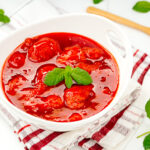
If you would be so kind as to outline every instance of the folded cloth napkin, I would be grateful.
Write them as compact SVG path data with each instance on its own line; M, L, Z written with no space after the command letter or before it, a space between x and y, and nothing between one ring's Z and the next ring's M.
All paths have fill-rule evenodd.
M150 56L138 50L136 50L134 54L134 63L132 75L132 78L124 95L120 100L118 104L116 104L112 110L107 113L101 118L95 122L91 125L74 131L66 132L57 132L46 130L39 128L35 125L32 125L15 116L0 103L0 112L6 119L10 125L14 130L19 139L24 145L25 149L30 150L57 150L74 149L97 150L105 149L107 150L114 149L116 150L120 143L124 142L128 137L130 137L141 123L144 117L144 111L140 104L141 100L139 96L141 89L145 76L148 76L148 72L150 68Z

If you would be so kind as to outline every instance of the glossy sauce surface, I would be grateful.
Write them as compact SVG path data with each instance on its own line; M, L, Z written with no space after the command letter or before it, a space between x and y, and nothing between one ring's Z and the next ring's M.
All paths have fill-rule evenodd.
M110 104L114 97L117 91L119 82L119 73L118 66L113 56L98 43L86 37L79 35L71 33L51 33L29 38L28 38L14 50L6 60L3 68L2 75L3 90L8 100L16 106L26 112L38 117L48 120L60 122L67 122L80 120L91 116L101 111ZM59 67L65 68L66 65L70 65L72 67L79 67L89 72L93 80L93 84L85 86L75 84L69 89L67 89L63 81L59 85L51 87L46 86L43 82L43 80L47 72L52 71L54 68Z

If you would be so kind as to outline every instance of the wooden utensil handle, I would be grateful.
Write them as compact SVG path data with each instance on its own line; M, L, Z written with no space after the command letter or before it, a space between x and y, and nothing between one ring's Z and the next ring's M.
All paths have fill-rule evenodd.
M119 16L113 14L97 8L93 7L88 7L87 10L88 13L90 13L98 15L103 16L118 23L123 24L125 25L141 31L149 35L150 35L150 28L148 27L146 27L142 25L136 23L132 21Z

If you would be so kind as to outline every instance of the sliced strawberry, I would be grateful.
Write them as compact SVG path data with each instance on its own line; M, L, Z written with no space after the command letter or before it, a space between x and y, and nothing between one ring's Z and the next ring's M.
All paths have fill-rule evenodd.
M32 113L39 114L43 114L50 113L53 109L57 109L63 107L64 103L59 96L53 95L51 95L46 98L47 99L42 100L41 98L31 97L30 99L26 100L23 102L24 108L27 112Z
M102 49L95 48L87 47L83 47L82 50L84 54L85 52L86 57L92 59L99 59L104 53Z
M32 98L28 101L25 101L23 102L24 108L28 113L39 114L39 115L49 113L52 111L51 107L48 107L47 103L43 102L40 98Z
M80 67L80 68L85 70L90 73L95 70L99 68L101 64L101 62L100 61L94 62L94 63L88 60L88 61L79 62L76 66L76 67Z
M21 47L21 50L22 48L25 52L26 51L33 45L34 41L32 38L26 38L24 42Z
M66 106L72 109L79 109L84 107L86 102L87 101L93 99L95 95L93 95L93 90L92 92L93 85L82 86L80 85L76 85L72 86L70 89L66 89L64 92L64 99L66 103Z
M75 121L82 120L82 116L78 113L74 113L69 117L69 121Z
M17 51L18 52L13 53L9 59L8 62L10 67L15 68L19 68L23 66L25 62L26 56L26 54L25 53L21 53Z
M47 86L48 85L44 84L44 79L46 75L49 71L51 71L58 66L54 65L55 64L45 64L47 65L43 65L38 68L36 75L33 81L32 80L33 83L39 91L41 93L43 93L47 88Z
M67 46L63 52L62 52L60 56L57 57L57 62L63 64L67 65L72 64L72 65L78 62L80 58L80 53L81 49L79 45L73 45L75 46L68 47Z
M55 95L51 95L49 96L43 101L47 103L48 107L49 107L57 109L58 108L62 108L64 105L64 103L60 97Z
M34 41L32 38L26 38L24 42L24 43L27 47L31 47L33 45Z
M25 101L32 99L30 98L34 97L39 94L38 89L34 88L24 88L24 89L20 91L21 97L20 96L19 100L27 100Z
M8 91L7 92L12 95L15 95L17 90L18 90L19 87L23 85L26 80L26 78L24 76L20 75L16 75L12 77L8 82Z
M33 45L28 51L28 56L31 61L36 62L41 62L46 61L53 57L54 56L60 51L60 47L57 41L54 40L49 38L43 38L39 40L35 43Z
M103 92L104 93L110 95L112 94L112 91L108 88L110 87L104 87Z
M36 75L36 82L38 82L38 80L43 80L45 76L48 72L53 70L53 69L57 67L56 65L52 64L45 64L47 65L43 65L38 68Z
M46 83L45 85L43 81L39 81L39 82L35 84L36 89L37 89L39 94L42 94L47 90L51 88L46 85Z

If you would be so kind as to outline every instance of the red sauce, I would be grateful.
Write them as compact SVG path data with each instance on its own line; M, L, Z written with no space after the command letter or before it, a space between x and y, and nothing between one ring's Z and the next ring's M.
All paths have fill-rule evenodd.
M26 112L38 117L48 120L59 122L68 122L80 120L94 115L101 111L110 104L114 97L117 91L119 82L119 73L118 66L113 56L105 49L101 45L94 41L86 37L79 35L71 33L50 33L42 35L31 38L28 38L13 51L8 57L5 62L2 73L2 79L3 89L6 96L9 101L17 107L21 109ZM75 82L70 89L67 89L63 81L59 84L57 86L49 87L42 82L47 72L51 71L56 67L61 67L65 68L66 65L69 65L73 67L79 67L89 72L93 80L92 84L84 86L85 85L77 85Z

